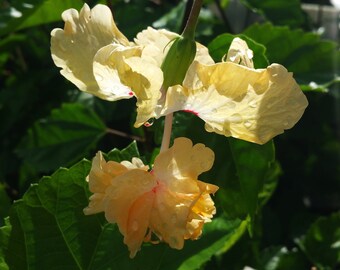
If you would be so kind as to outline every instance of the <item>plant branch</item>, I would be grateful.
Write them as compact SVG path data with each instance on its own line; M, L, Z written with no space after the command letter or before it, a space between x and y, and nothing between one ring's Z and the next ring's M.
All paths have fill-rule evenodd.
M144 142L145 141L144 138L142 138L138 136L132 135L124 132L109 128L106 129L106 133L107 133L123 137L127 138L141 142Z

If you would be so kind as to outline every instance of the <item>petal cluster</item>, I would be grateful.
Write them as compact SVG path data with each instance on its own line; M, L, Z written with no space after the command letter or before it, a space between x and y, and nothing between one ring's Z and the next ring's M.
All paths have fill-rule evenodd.
M172 32L148 28L137 35L132 43L117 29L109 8L103 5L97 5L92 10L85 4L79 13L74 9L66 10L62 15L65 25L64 29L53 29L52 34L51 45L52 57L56 65L62 68L61 73L81 90L86 91L109 101L137 97L137 118L134 127L139 127L152 118L158 118L176 111L192 112L206 122L205 127L207 131L242 139L262 145L275 136L294 126L301 117L308 104L307 100L292 75L282 65L273 64L264 69L254 69L252 59L253 53L248 47L245 41L235 37L225 57L225 62L215 63L209 55L208 49L201 44L197 44L197 51L194 61L189 68L182 84L163 89L164 76L161 66L171 44L178 35Z
M93 161L91 170L88 178L90 191L94 193L90 198L89 206L84 209L85 214L92 214L104 211L107 220L111 223L117 223L120 231L124 236L124 242L130 250L130 257L134 257L143 242L153 242L154 237L169 244L172 248L179 249L183 248L185 239L197 239L201 234L204 223L209 222L216 211L215 207L210 195L216 192L218 187L214 185L205 183L197 179L200 174L211 169L214 159L214 153L202 144L193 145L188 138L176 138L173 146L156 157L152 170L148 172L148 167L143 165L139 159L133 159L131 163L126 161L119 163L111 161L106 162L99 151Z

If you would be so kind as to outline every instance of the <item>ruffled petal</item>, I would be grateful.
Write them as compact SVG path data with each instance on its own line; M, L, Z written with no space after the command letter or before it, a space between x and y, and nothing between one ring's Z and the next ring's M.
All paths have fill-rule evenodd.
M161 69L155 64L153 59L146 56L142 58L143 48L137 46L133 47L117 45L108 45L98 51L94 59L93 67L94 73L101 91L111 98L108 100L114 100L136 96L137 100L137 117L135 125L137 127L143 125L146 121L154 116L154 112L157 102L161 95L160 89L163 82L163 75Z
M156 64L161 67L163 61L170 47L170 42L177 37L179 37L179 35L173 32L168 31L163 29L161 30L156 30L151 27L149 27L138 34L134 40L136 45L139 45L146 48L144 54L154 59Z
M124 236L124 243L128 246L130 253L130 258L133 258L139 250L146 236L148 230L150 218L151 211L154 203L155 194L151 190L151 192L146 193L139 197L135 201L131 206L129 210L129 216L126 227L126 232Z
M98 95L104 99L112 101L123 99L128 99L134 96L134 93L130 87L126 83L125 77L120 76L122 75L126 75L127 72L131 71L130 67L125 63L125 58L134 57L140 57L140 49L136 47L127 47L117 44L110 44L100 49L94 57L93 62L93 71L94 75L99 87Z
M175 192L190 193L190 194L200 192L196 182L198 175L211 169L214 161L214 154L212 150L202 144L193 145L190 139L182 137L180 138L176 138L172 147L158 155L155 160L153 171L154 175L171 190Z
M182 110L191 112L195 114L206 122L205 127L207 131L233 137L260 144L264 144L275 136L292 127L301 117L308 104L307 100L290 73L282 66L274 63L265 69L252 69L229 62L206 66L196 62L189 71L182 86L175 86L168 89L165 107L160 115L165 115L171 112Z
M105 216L107 220L111 223L117 223L120 230L123 235L127 235L129 231L129 220L135 219L129 214L134 204L140 197L149 192L153 189L156 184L155 178L148 172L143 170L137 169L132 169L121 175L112 180L111 185L107 188L106 193L106 201Z
M64 29L54 29L51 33L51 49L52 57L56 65L62 68L61 74L77 86L80 90L85 91L105 99L105 95L103 96L98 90L98 86L93 74L92 69L93 58L99 49L109 44L113 43L129 45L127 38L120 32L116 26L109 8L104 5L96 5L91 11L87 4L85 4L79 13L74 9L67 10L62 13L62 17L65 22Z
M253 59L252 61L253 56L253 52L250 48L249 50L247 43L243 40L239 38L234 38L232 42L228 51L228 53L225 60L228 61L241 65L251 68L254 68Z
M104 211L105 206L104 205L104 201L106 189L110 186L112 179L128 170L127 168L119 163L112 161L107 162L105 161L101 152L98 152L92 162L92 166L89 174L87 180L89 183L89 189L93 194L90 198L90 202L88 207L84 209L84 213L87 215L93 214Z
M213 152L202 144L197 144L193 146L191 141L186 138L176 138L172 147L157 156L153 170L153 174L157 180L157 185L154 189L155 195L154 207L151 212L150 223L150 227L155 234L162 240L168 243L172 248L179 249L183 248L185 238L197 239L202 231L203 224L210 221L210 219L215 212L215 208L209 194L214 192L219 188L213 185L204 183L197 180L198 175L208 170L212 167L214 156Z
M172 32L162 29L160 30L156 30L150 27L137 34L137 36L135 39L135 44L140 45L147 47L152 44L154 48L152 49L147 49L145 53L146 54L154 59L160 68L166 55L172 44L171 41L180 36L176 33ZM206 64L213 64L214 62L210 55L207 48L199 43L195 43L197 44L197 50L195 60L201 63Z
M154 207L151 212L150 221L150 227L153 232L158 236L158 238L167 243L173 248L178 249L182 249L184 245L184 237L186 232L186 228L187 220L193 201L195 201L199 194L181 194L173 192L166 188L161 186L156 192L155 198Z
M131 169L140 169L146 171L147 171L149 170L149 166L145 165L144 164L141 159L134 157L133 157L131 162L127 161L123 161L120 163L126 167L126 168Z
M202 229L204 224L211 221L211 219L216 212L216 207L215 209L214 203L209 194L214 194L218 189L218 187L214 185L205 183L198 180L198 184L200 188L201 194L199 198L194 204L191 209L188 219L186 230L185 239L190 239L195 240L199 238L202 233Z

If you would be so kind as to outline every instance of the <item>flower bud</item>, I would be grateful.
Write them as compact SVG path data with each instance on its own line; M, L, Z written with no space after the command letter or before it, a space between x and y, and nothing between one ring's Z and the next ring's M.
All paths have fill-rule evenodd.
M170 48L162 64L161 68L163 72L164 77L163 88L165 89L171 86L178 84L182 84L185 77L187 71L190 65L194 59L196 52L196 42L192 39L181 36L176 38Z

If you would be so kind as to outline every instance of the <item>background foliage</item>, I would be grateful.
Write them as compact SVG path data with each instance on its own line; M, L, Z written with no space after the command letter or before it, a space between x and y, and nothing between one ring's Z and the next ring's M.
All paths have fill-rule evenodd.
M90 167L90 161L97 149L107 152L107 159L119 161L138 156L150 163L159 150L163 123L161 118L148 128L134 129L132 125L135 118L134 99L110 103L80 92L60 75L50 56L50 31L56 27L63 27L60 17L61 11L72 7L78 9L84 4L82 0L3 0L0 4L0 150L0 269L242 269L247 266L257 269L310 269L313 265L320 269L338 269L340 264L340 143L339 78L340 59L339 46L339 28L334 41L326 40L320 33L320 25L311 19L302 8L299 0L244 0L240 2L224 0L205 1L197 31L197 39L208 47L213 58L218 62L227 50L234 35L244 37L255 54L255 66L259 68L274 62L282 64L292 72L306 94L310 104L300 122L291 130L263 146L253 144L205 132L202 121L192 115L180 112L175 115L174 136L186 136L213 149L216 155L216 161L212 170L202 176L202 180L219 185L220 189L214 198L218 212L212 223L206 225L202 238L197 241L188 241L182 251L171 250L167 245L145 245L134 260L128 259L128 252L115 225L107 224L102 215L84 216L82 210L87 205L89 194L85 180ZM131 0L87 1L91 7L100 2L108 4L112 9L120 30L131 39L138 32L150 25L180 32L186 1L165 1Z

